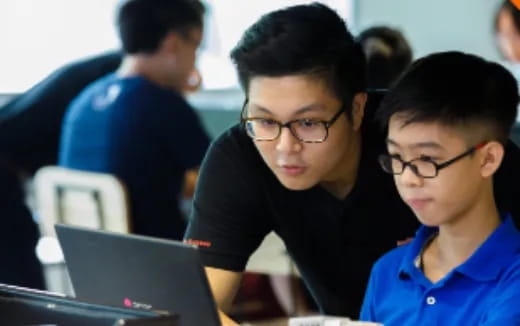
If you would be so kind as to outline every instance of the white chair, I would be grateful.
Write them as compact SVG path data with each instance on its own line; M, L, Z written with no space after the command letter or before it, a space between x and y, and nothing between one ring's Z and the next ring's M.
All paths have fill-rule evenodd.
M246 271L274 275L298 275L298 273L295 269L295 266L287 251L282 239L273 232L272 232L267 235L258 249L253 254L248 261L246 268Z
M60 223L106 230L116 232L127 233L131 231L127 194L125 187L116 177L110 174L83 171L54 166L47 166L38 170L33 180L36 205L36 213L38 217L41 235L37 248L37 254L42 264L46 283L47 290L72 295L72 290L61 251L55 234L54 225Z
M268 275L272 291L280 305L288 315L299 314L302 299L298 280L301 276L295 264L289 255L282 239L272 231L264 239L260 246L253 254L248 261L245 272ZM261 307L262 302L260 301L254 306Z

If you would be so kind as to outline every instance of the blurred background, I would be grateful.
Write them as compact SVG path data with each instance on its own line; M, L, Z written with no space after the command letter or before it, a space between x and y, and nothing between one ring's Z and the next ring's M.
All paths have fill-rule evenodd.
M0 52L0 104L11 96L25 91L54 70L66 63L119 47L112 19L118 0L1 0L0 5L0 41L3 46ZM456 1L394 0L390 1L372 0L328 0L323 2L334 8L346 19L354 35L373 25L384 25L400 30L409 42L415 58L437 51L448 50L459 50L474 53L489 59L503 62L494 40L494 17L501 0L460 0ZM229 116L225 113L217 115L207 110L235 110L239 108L241 99L236 76L229 59L229 50L235 45L243 31L263 13L277 8L312 1L288 0L205 0L207 10L204 41L200 51L197 64L202 76L202 86L200 92L190 97L195 107L203 112L203 119L210 133L214 135L227 126Z

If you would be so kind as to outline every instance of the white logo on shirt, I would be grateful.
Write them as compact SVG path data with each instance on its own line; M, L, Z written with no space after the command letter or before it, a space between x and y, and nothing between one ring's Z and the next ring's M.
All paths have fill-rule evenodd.
M96 96L93 102L93 108L96 110L100 111L106 109L108 105L112 103L119 95L121 92L121 86L117 84L113 84L115 85L112 85L107 89L105 94L100 95Z

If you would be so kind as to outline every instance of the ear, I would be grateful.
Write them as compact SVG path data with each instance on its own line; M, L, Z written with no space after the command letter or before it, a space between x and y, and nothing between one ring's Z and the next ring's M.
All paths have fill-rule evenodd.
M167 33L163 39L160 44L160 51L176 54L180 45L180 35L175 32L171 31Z
M361 126L364 114L365 107L367 100L367 93L363 93L359 92L361 93L356 93L352 101L352 125L354 130L359 130Z
M481 166L480 168L481 176L485 178L491 177L496 171L499 168L502 161L505 153L504 148L502 144L496 141L490 141L479 150L481 153Z

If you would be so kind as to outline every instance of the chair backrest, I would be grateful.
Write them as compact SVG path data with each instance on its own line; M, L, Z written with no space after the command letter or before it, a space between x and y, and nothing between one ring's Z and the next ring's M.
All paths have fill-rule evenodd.
M43 236L55 236L54 223L61 223L119 232L127 233L131 231L127 195L125 187L118 178L110 174L76 170L55 166L47 166L38 170L34 178L34 187L37 210L39 217L40 230Z

